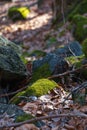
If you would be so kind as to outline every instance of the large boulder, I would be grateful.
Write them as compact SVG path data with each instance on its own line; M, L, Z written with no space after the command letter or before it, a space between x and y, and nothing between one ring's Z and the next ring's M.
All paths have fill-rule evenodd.
M0 46L5 46L10 47L15 50L18 55L21 55L22 49L19 45L17 45L3 36L0 36Z
M13 104L6 104L0 103L0 115L2 115L6 113L10 116L14 115L14 119L15 119L19 116L21 116L25 114L25 113L22 109L17 106Z
M57 74L65 72L68 68L68 64L66 60L62 57L60 56L56 56L58 55L50 53L46 55L43 59L37 60L33 62L33 69L32 82L36 81L38 79L42 78L46 78L53 74Z
M28 74L25 66L18 55L15 51L15 49L14 51L11 47L7 46L0 46L0 72L1 82L3 83L8 82L6 83L20 81L26 78L27 75L28 77Z
M80 44L78 41L74 41L72 42L71 42L63 47L56 49L54 52L56 55L64 57L69 57L75 55L75 56L79 56L83 54L81 45Z
M1 121L0 124L2 122L5 124L3 125L11 124L15 122L22 122L30 119L34 119L36 117L30 114L25 113L21 108L13 104L6 104L0 103L0 115L2 115L2 117L0 121ZM40 127L43 123L42 121L38 121L34 122L35 125Z
M74 56L79 56L83 54L82 49L79 43L77 42L72 42L67 45L61 48L59 48L55 51L53 53L49 53L41 59L37 60L33 62L33 70L32 81L36 81L38 79L42 78L46 78L53 74L59 74L64 72L68 70L69 69L69 65L66 59L66 57L72 56L76 55Z

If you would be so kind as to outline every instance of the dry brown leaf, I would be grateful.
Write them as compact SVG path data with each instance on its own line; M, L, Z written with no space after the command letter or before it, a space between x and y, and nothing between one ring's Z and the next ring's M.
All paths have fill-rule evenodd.
M59 126L56 127L51 130L58 130Z
M83 106L79 109L79 110L84 113L86 113L87 111L87 105Z
M65 128L68 130L75 130L75 127L67 124L65 124Z
M37 104L29 102L23 107L23 110L30 113L31 112L34 114L38 113L37 112L38 107Z
M41 130L38 128L33 124L23 124L25 125L21 125L21 126L14 129L15 130Z

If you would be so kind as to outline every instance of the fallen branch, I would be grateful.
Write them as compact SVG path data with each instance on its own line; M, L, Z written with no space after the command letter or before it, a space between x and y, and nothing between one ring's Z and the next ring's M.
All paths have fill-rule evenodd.
M86 65L82 65L80 68L74 69L76 70L67 71L61 74L53 75L50 77L47 78L50 79L61 77L69 74L72 73L76 72L87 67L87 64L84 64Z
M2 97L14 95L15 94L22 91L28 87L26 86L22 88L17 90L17 91L9 93L3 94L0 95L0 99Z
M39 121L46 119L56 118L61 117L75 117L86 118L87 120L87 115L80 112L78 114L78 111L76 115L76 113L69 114L71 113L65 114L60 114L56 115L46 116L39 117L29 120L23 122L10 124L1 126L0 124L0 130L2 128L3 129L4 128L17 127L21 125L34 122Z

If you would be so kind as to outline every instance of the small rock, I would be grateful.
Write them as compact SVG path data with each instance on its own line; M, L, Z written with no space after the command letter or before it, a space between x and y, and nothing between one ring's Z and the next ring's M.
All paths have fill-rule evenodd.
M80 46L79 42L75 41L73 42L71 42L65 46L57 49L57 50L54 51L55 54L59 56L66 57L72 56L76 55L74 56L79 56L83 54L81 44Z

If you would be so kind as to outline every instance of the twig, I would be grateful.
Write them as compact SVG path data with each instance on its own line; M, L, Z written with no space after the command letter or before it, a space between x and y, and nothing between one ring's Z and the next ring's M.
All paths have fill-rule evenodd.
M64 1L63 0L61 1L62 3L61 10L63 18L63 23L65 24L66 23L64 11Z
M71 95L74 93L77 93L81 90L85 88L87 88L87 81L83 83L71 91L68 96L67 96L63 102L63 105L67 99L68 101L68 99L70 96Z
M75 114L77 113L74 113L70 114L72 113L65 114L61 114L48 116L37 117L33 119L29 120L23 122L10 124L1 126L0 124L0 128L4 128L17 127L21 125L34 122L46 119L56 118L61 117L75 117L86 118L87 120L87 115L79 112L80 113Z
M69 45L68 46L69 51L70 51L77 61L78 61L78 59L75 54L71 49Z
M87 67L87 64L84 64L86 65L82 65L80 68L74 69L76 70L67 71L61 74L53 75L50 77L47 78L50 79L61 77L69 74L72 73L76 72L82 69Z
M0 99L2 97L13 95L17 93L22 91L23 90L27 88L27 86L26 86L22 88L17 90L17 91L9 93L3 94L0 95Z

